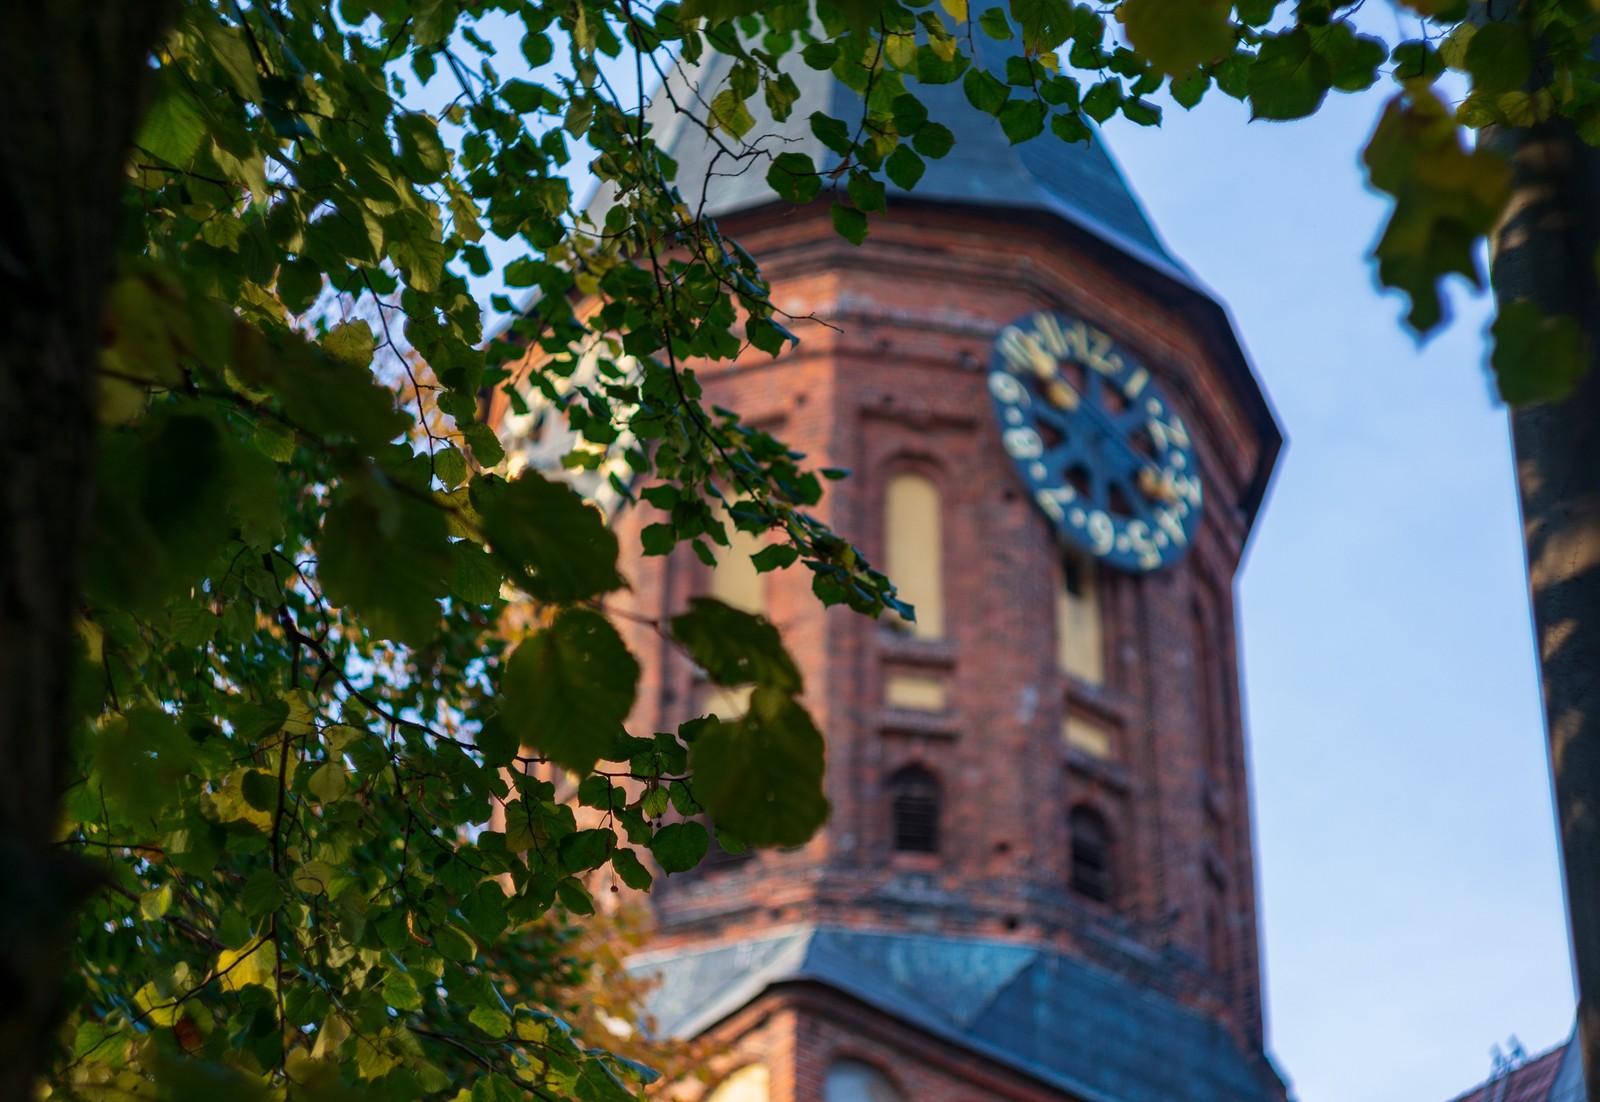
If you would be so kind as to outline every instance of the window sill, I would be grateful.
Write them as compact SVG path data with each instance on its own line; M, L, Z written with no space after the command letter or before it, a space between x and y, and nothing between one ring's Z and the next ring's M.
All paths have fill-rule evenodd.
M884 733L910 734L949 739L957 738L960 732L954 716L948 712L935 712L885 706L879 710L876 725Z
M1127 794L1131 787L1131 781L1126 767L1117 762L1096 758L1080 749L1068 748L1068 764L1073 770L1098 780L1107 787L1122 794Z
M954 668L959 651L957 645L949 639L921 639L880 626L877 634L880 652L885 658L908 665L945 669Z

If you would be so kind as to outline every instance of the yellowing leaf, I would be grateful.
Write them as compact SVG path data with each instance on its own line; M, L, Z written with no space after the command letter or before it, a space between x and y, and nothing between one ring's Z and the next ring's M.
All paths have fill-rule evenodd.
M1408 322L1423 333L1441 323L1444 313L1437 285L1447 274L1461 274L1477 285L1481 282L1475 249L1477 241L1493 227L1510 193L1510 166L1486 148L1466 149L1459 123L1449 108L1427 84L1415 82L1389 102L1363 155L1372 185L1394 197L1394 210L1374 251L1382 284L1404 291L1412 299Z
M227 990L238 991L248 985L258 985L274 989L276 964L275 953L270 941L263 939L240 950L225 949L219 955L215 972Z
M175 1000L161 995L157 992L154 983L147 983L136 992L134 998L135 1005L144 1012L148 1021L159 1026L170 1027L175 1024L181 1013L181 1006L175 1004Z

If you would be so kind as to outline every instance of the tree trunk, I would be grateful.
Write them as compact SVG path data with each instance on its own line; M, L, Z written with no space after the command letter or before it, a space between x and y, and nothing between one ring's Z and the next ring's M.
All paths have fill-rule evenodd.
M1500 305L1529 298L1548 315L1565 314L1577 319L1584 331L1590 367L1575 393L1564 400L1536 404L1511 412L1512 432L1524 526L1531 597L1540 659L1551 768L1564 868L1578 1004L1577 1043L1581 1049L1589 1102L1600 1102L1600 292L1596 271L1600 234L1600 152L1584 144L1564 119L1529 128L1495 128L1482 139L1511 160L1514 174L1513 200L1493 239L1492 282Z
M59 971L75 908L94 881L88 866L69 859L52 844L59 824L71 725L70 700L80 567L94 495L97 361L105 294L114 269L127 149L141 112L151 55L177 6L174 0L53 0L0 4L0 263L0 871L0 1100L28 1099L49 1055L59 1012Z

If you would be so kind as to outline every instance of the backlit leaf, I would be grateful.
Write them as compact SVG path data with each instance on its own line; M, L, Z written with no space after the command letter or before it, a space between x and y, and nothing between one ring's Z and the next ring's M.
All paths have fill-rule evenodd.
M565 767L586 774L615 741L633 704L639 666L615 631L603 616L586 609L567 609L553 623L519 645L508 662L501 679L502 718L507 730L523 744L532 746Z

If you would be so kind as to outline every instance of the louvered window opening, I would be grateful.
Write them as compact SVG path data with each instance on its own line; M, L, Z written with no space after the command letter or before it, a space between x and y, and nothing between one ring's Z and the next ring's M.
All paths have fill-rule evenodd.
M1112 897L1112 874L1109 838L1104 821L1096 812L1083 808L1073 810L1071 817L1071 888L1075 893L1098 902L1109 903Z
M901 852L936 853L939 848L939 791L937 783L931 775L918 771L899 774L892 783L892 805L894 849Z

